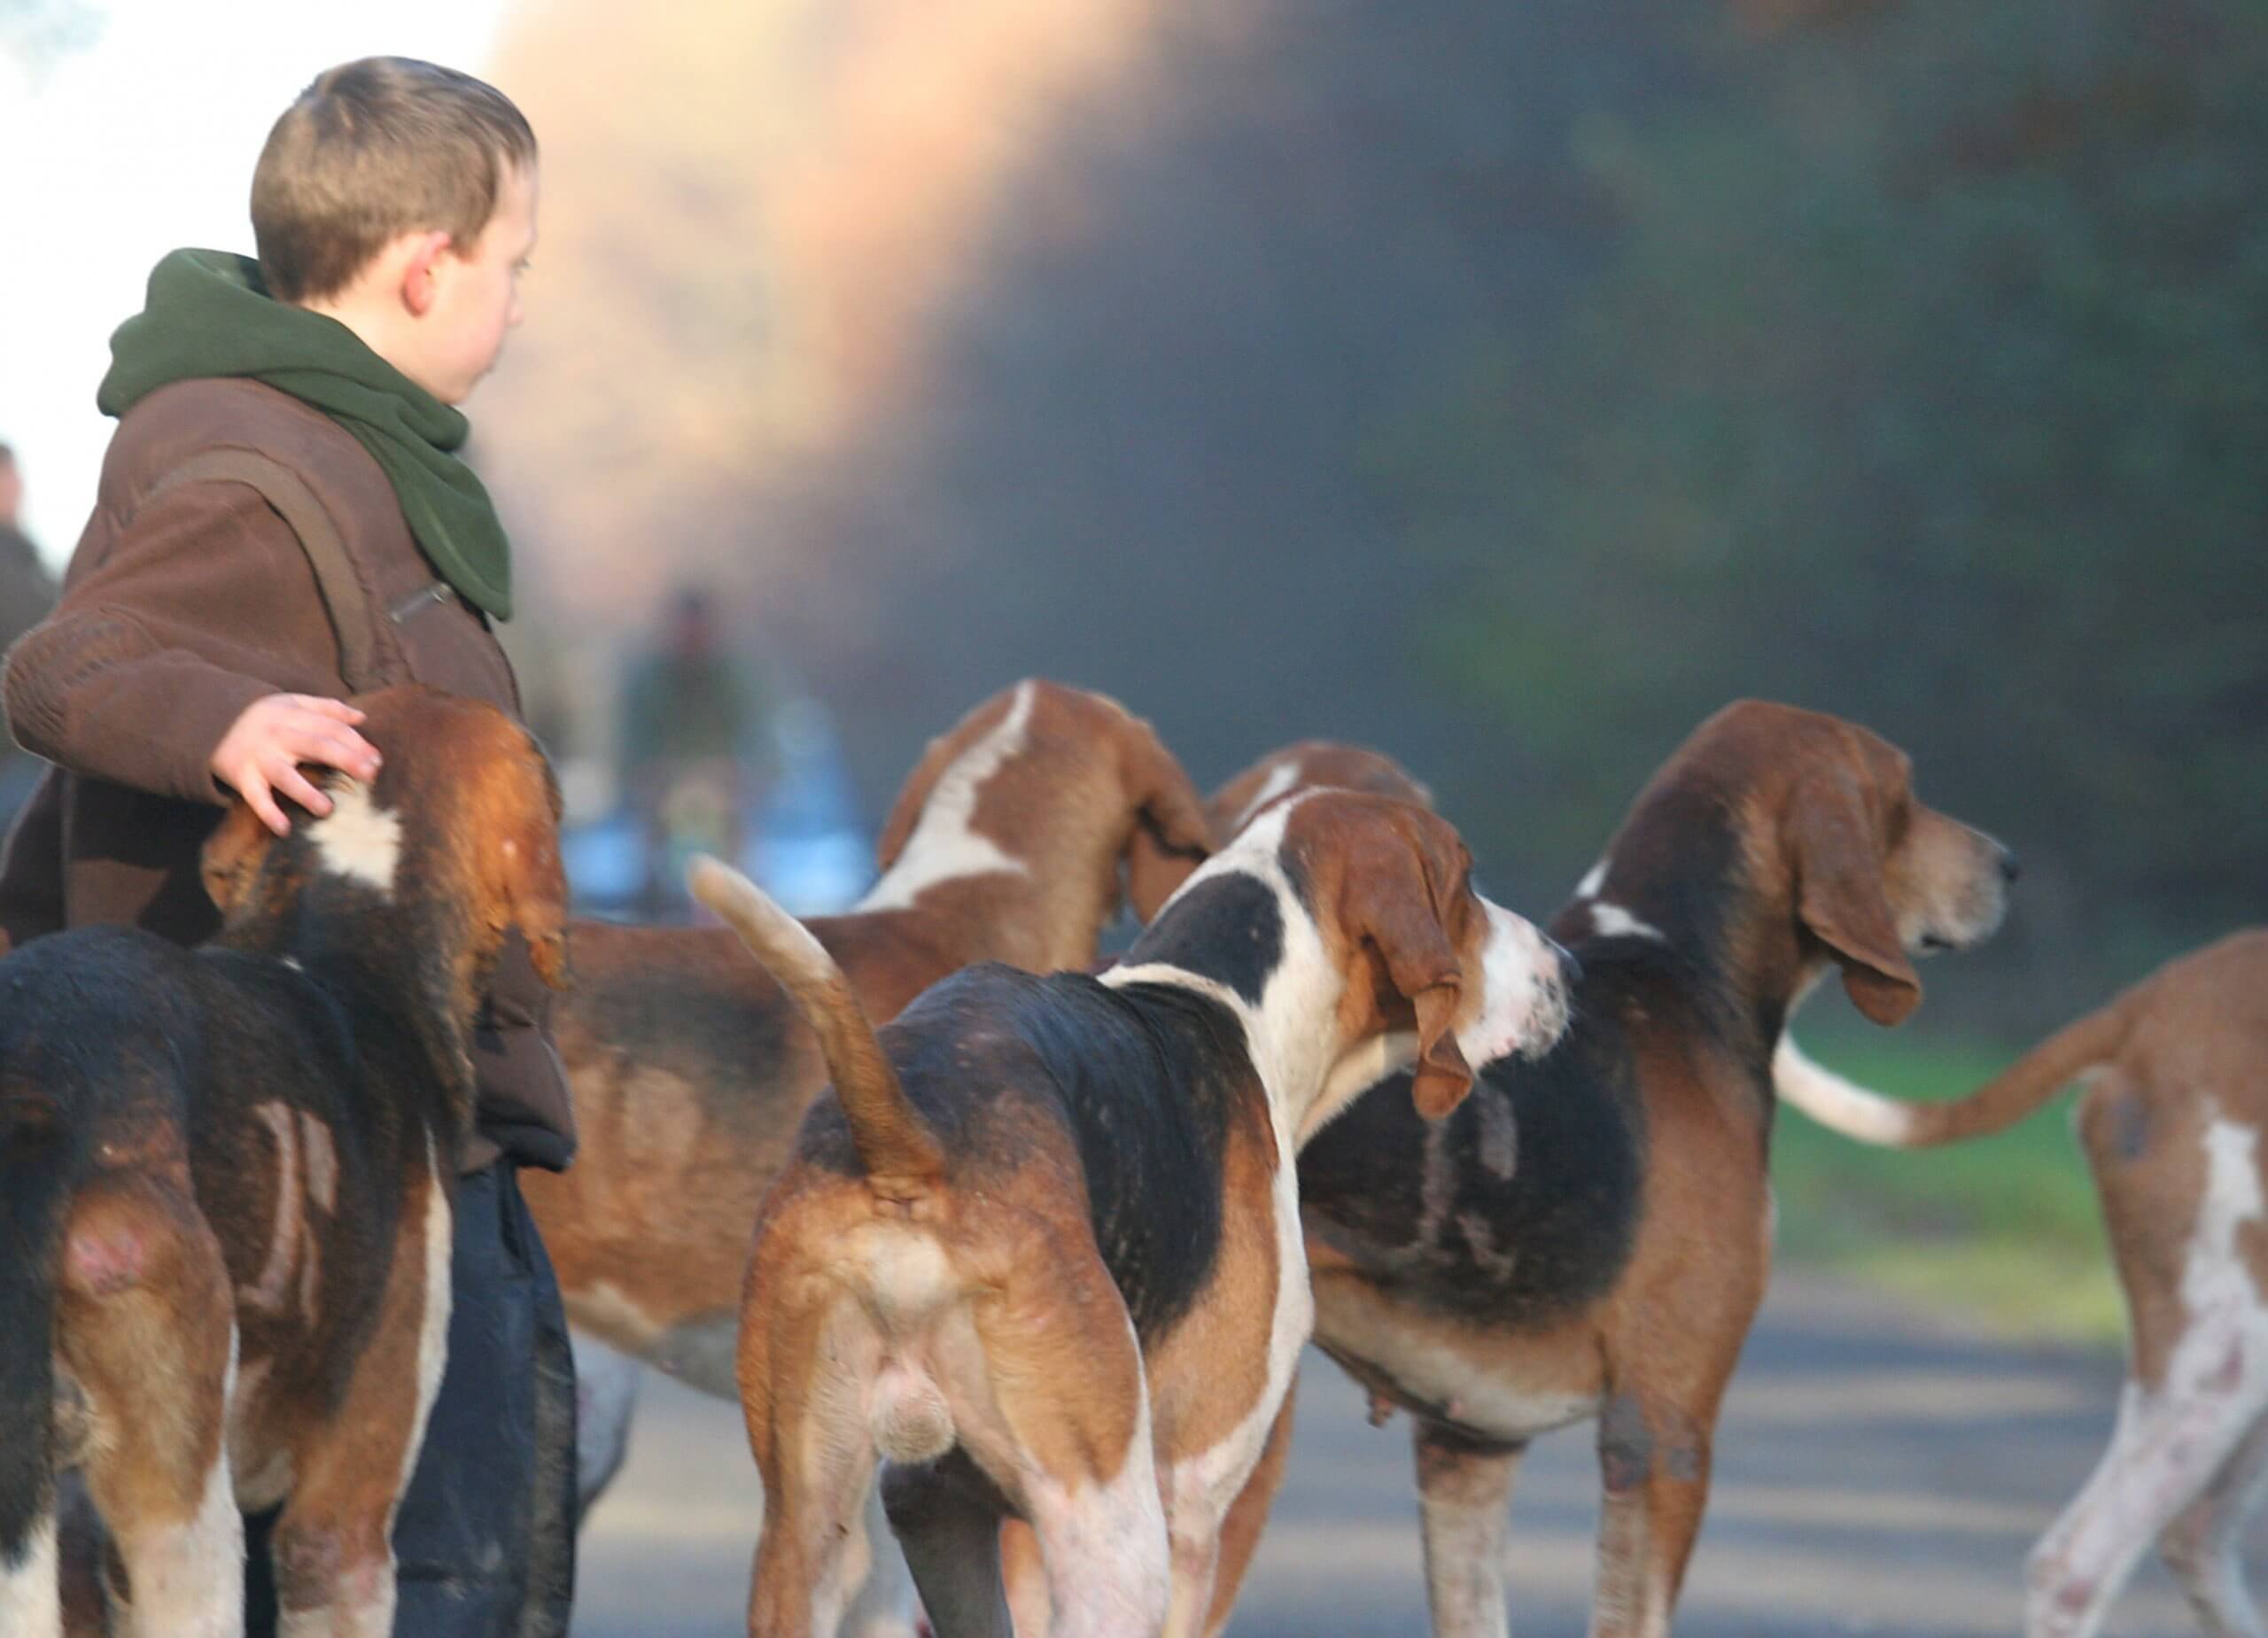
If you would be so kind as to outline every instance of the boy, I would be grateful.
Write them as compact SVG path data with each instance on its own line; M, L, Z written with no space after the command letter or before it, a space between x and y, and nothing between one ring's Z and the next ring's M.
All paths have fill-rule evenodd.
M217 922L200 885L198 850L233 792L280 834L290 823L282 798L320 816L330 805L299 769L313 763L369 778L378 760L340 695L408 679L519 710L513 675L490 626L510 613L509 546L483 487L454 454L470 430L458 412L521 317L517 284L535 238L537 149L527 121L504 96L470 76L407 58L369 58L326 72L277 120L257 165L251 202L259 261L201 250L172 252L152 272L146 309L118 330L97 404L120 421L58 609L9 656L7 712L25 744L56 764L12 836L0 876L0 928L15 942L58 926L128 921L192 943ZM460 1166L447 1366L396 1526L398 1632L423 1638L563 1632L571 1580L572 1383L556 1286L514 1181L518 1164L564 1167L573 1145L564 1078L546 1037L542 988L517 943L493 984L478 1059L478 1135ZM291 1566L327 1549L320 1522L294 1518L286 1502L270 1554L260 1520L248 1536L249 1617L255 1633L295 1603Z

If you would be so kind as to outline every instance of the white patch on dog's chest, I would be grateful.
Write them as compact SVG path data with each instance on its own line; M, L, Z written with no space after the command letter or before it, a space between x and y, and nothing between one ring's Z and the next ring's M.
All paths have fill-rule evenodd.
M359 881L389 896L393 890L400 857L401 823L399 813L377 806L368 788L352 777L335 780L328 791L334 805L330 815L309 822L309 835L323 869L331 873Z

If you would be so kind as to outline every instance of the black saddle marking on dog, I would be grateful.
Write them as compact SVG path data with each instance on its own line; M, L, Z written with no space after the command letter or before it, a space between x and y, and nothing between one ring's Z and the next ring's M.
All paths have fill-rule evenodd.
M1261 1004L1267 982L1283 962L1285 928L1275 889L1257 877L1240 872L1229 872L1194 884L1164 909L1127 953L1129 965L1159 961L1216 979L1253 1006Z
M949 1187L974 1188L1031 1162L1044 1141L1034 1126L1052 1122L1080 1161L1095 1243L1145 1342L1182 1317L1210 1279L1221 1247L1223 1172L1231 1128L1239 1118L1265 1122L1265 1100L1236 1018L1221 1002L1169 983L1128 984L1122 991L1076 973L1038 977L992 962L965 968L930 988L880 1035L906 1093L946 1148ZM800 1142L804 1161L853 1176L860 1170L839 1105L829 1096L814 1107Z
M1585 970L1568 1035L1542 1060L1504 1058L1482 1067L1472 1094L1437 1130L1414 1111L1406 1069L1373 1086L1308 1145L1299 1161L1302 1208L1310 1224L1391 1293L1436 1309L1517 1329L1546 1324L1605 1293L1627 1261L1642 1207L1643 1119L1632 1065L1607 993L1614 987L1612 963L1582 951ZM1508 1118L1513 1138L1507 1145L1501 1127Z

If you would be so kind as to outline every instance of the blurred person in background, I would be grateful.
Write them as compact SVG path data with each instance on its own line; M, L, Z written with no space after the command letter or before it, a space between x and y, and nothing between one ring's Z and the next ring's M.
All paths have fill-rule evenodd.
M704 587L687 585L672 595L658 641L626 674L622 700L619 748L620 788L645 840L647 866L643 912L652 917L690 911L681 885L686 862L695 850L738 860L769 762L761 752L766 718L762 695L752 677L719 640L713 595Z

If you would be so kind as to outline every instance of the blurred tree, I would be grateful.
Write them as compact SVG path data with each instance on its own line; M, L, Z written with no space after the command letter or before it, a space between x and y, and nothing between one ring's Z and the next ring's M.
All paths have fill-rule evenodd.
M1998 1016L2019 1032L2149 959L2118 939L2181 936L2262 914L2263 757L2268 348L2268 0L1549 0L1480 8L1456 0L761 0L649 12L563 0L520 16L499 73L546 135L542 310L482 402L497 481L561 606L586 632L682 574L717 576L842 715L852 768L877 803L954 710L1034 671L1108 688L1152 718L1201 782L1307 734L1375 741L1429 779L1509 901L1541 909L1573 883L1647 772L1702 716L1739 692L1767 693L1868 720L1915 751L1925 794L2008 835L2033 867L2002 960L2032 1002Z
M1553 797L1522 821L1546 847L1602 835L1629 792L1601 744L1670 744L1709 705L1744 692L1782 696L1865 719L1915 751L1923 782L2082 883L2107 921L2137 912L2210 928L2262 913L2268 824L2268 11L2252 0L2045 0L1987 7L1925 0L1811 27L1728 28L1691 41L1708 90L1579 126L1568 158L1619 223L1606 262L1556 326L1500 329L1455 386L1381 431L1371 470L1402 542L1463 564L1481 594L1443 624L1442 680L1483 695L1542 762Z

